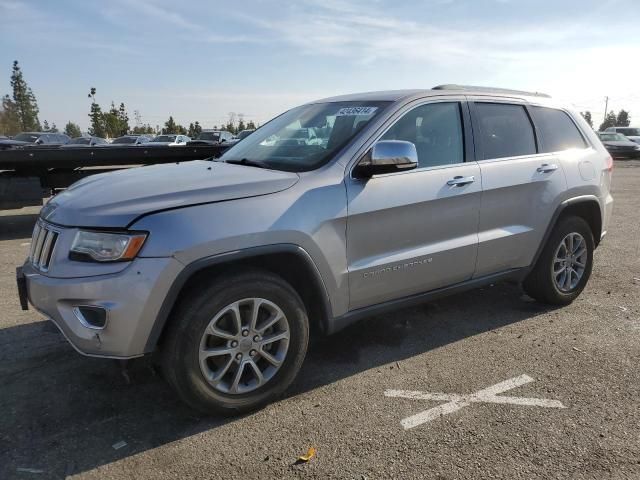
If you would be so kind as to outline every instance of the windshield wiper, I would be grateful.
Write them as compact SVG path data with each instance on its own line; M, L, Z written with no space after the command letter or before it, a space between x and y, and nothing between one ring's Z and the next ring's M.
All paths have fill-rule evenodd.
M255 167L260 168L264 168L268 169L269 167L263 163L245 158L241 158L243 159L235 159L225 160L225 163L235 164Z

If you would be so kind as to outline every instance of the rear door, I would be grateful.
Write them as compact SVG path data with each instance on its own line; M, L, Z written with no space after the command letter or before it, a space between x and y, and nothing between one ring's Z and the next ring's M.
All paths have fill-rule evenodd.
M399 117L379 139L410 141L416 145L419 163L415 170L377 175L367 180L347 178L348 208L347 235L347 254L349 273L350 309L355 309L465 281L473 276L477 253L477 233L481 188L480 170L473 157L469 115L465 101L448 98L446 101L431 101L405 108ZM459 185L448 184L463 179Z
M528 266L531 262L553 215L557 200L566 187L566 180L560 163L553 153L542 153L537 132L532 121L530 109L525 103L514 100L475 98L470 102L477 158L482 176L483 187L480 214L478 256L475 276L479 277L515 268Z

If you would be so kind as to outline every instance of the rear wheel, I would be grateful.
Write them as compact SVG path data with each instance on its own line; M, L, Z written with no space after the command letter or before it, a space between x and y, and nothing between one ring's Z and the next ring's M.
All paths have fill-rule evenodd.
M547 243L534 268L525 280L523 286L526 293L535 299L544 303L559 305L565 305L571 303L583 290L590 276L592 268L594 245L593 235L589 226L584 219L574 216L561 218L549 238Z
M301 299L292 287L279 277L266 272L248 272L215 281L207 287L183 300L172 316L170 331L163 347L163 368L169 382L187 403L203 412L235 413L259 408L282 394L298 373L306 353L309 332L307 316Z

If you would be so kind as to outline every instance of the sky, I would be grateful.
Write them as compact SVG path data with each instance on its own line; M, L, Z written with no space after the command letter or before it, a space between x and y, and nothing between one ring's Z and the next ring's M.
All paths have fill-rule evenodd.
M232 111L260 124L298 104L337 94L389 89L426 88L445 83L480 85L545 92L573 103L578 109L592 111L596 125L601 122L607 95L610 109L630 109L633 123L640 124L640 0L296 0L288 1L254 0L191 0L185 3L172 0L0 0L0 94L8 93L12 60L18 60L40 106L40 118L61 127L70 120L87 129L90 100L86 97L91 86L97 89L96 100L106 109L112 101L125 103L133 126L135 109L143 122L161 126L170 114L183 125L197 120L206 129L227 121Z

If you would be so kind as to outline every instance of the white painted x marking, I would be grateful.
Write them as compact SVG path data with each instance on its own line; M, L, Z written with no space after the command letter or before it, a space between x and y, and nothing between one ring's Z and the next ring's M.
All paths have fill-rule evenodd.
M428 400L448 402L406 418L401 421L402 426L407 430L428 422L440 417L457 411L474 403L484 403L507 404L526 406L534 406L548 408L566 408L560 401L535 398L497 396L499 394L534 381L535 380L527 375L521 375L468 395L437 393L428 393L417 391L395 390L385 390L384 395L388 397L405 398L419 400Z

